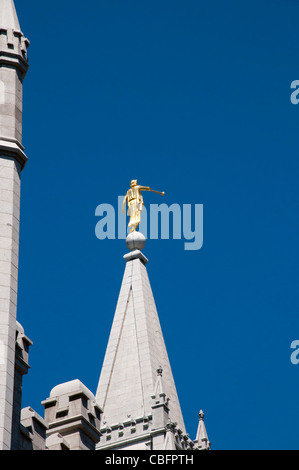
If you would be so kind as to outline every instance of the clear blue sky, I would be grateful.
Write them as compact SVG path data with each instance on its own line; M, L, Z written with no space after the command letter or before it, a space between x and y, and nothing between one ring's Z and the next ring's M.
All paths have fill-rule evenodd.
M188 433L195 439L199 409L204 409L207 430L214 449L296 449L299 445L299 367L290 362L291 342L299 338L298 247L299 107L290 103L290 83L299 78L298 2L292 0L210 1L70 0L50 2L15 0L22 29L31 42L29 51L30 68L24 84L23 141L29 161L22 175L21 231L18 318L34 343L30 351L31 372L24 379L23 406L30 406L43 415L41 402L55 385L78 377L95 394L125 265L123 256L127 251L123 240L98 240L95 235L95 207L104 202L116 205L117 196L125 192L131 179L136 177L141 183L168 192L163 203L204 204L204 245L199 251L185 251L181 240L149 240L144 251L149 260L148 269ZM145 194L147 202L161 203L159 196Z

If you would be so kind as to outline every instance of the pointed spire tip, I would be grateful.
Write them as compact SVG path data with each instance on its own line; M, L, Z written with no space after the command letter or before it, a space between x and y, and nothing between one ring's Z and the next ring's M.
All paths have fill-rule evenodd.
M0 28L3 29L11 29L16 31L20 31L20 26L15 6L13 0L1 0L0 5Z

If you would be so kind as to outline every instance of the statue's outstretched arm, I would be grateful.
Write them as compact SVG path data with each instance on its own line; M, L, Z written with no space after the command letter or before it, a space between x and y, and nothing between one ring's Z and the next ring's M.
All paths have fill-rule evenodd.
M149 191L160 194L161 195L165 195L165 192L161 192L159 191L153 190L149 187L141 186L139 186L139 189L142 190Z

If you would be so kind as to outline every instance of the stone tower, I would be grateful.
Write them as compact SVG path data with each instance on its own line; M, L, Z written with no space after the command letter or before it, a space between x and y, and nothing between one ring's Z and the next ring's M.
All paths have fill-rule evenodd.
M29 43L21 31L13 0L0 0L0 7L0 449L10 449L11 441L13 414L13 402L16 336L17 332L16 327L18 270L19 230L20 208L20 176L27 160L22 143L22 91L23 81L28 68L27 55L27 50Z
M203 433L199 437L200 443L191 440L186 431L174 380L146 267L148 261L142 252L145 242L143 235L138 232L134 232L127 237L127 246L132 251L125 255L126 266L107 348L96 395L96 399L103 412L101 426L101 437L97 449L108 450L112 449L119 450L125 449L136 450L184 450L210 447L206 436L207 446L202 439Z

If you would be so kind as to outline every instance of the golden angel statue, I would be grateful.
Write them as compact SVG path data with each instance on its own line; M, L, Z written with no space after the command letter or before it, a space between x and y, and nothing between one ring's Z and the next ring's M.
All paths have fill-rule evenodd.
M141 214L144 205L142 193L141 191L149 191L157 193L162 195L166 194L164 192L154 191L150 187L142 186L137 184L137 180L132 180L130 184L130 188L127 192L125 197L123 201L122 209L122 213L125 213L126 202L128 206L128 214L130 218L128 226L130 229L130 233L136 230L141 220Z

